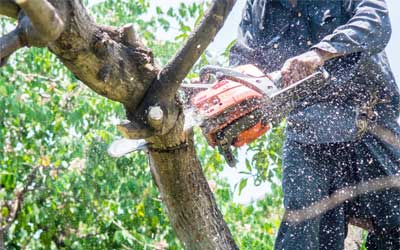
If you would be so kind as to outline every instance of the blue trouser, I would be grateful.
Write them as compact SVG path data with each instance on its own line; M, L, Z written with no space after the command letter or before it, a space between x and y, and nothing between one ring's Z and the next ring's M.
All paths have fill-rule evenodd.
M400 150L389 147L370 135L366 135L360 141L354 142L323 144L303 144L293 141L287 140L284 149L283 178L282 182L284 195L284 205L287 211L307 208L314 203L328 197L337 190L373 179L381 177L399 175ZM372 250L400 250L400 189L393 188L366 194L359 196L351 201L347 201L320 215L298 223L283 221L279 230L275 246L275 250L339 250L344 249L344 241L346 237L349 218L356 218L371 221L374 227L374 233L369 233L367 240L367 249Z

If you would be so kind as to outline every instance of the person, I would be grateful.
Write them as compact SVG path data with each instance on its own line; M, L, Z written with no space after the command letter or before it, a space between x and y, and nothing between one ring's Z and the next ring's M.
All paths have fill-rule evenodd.
M286 119L286 138L283 153L283 180L284 206L287 211L299 211L333 195L336 191L380 178L400 176L400 149L369 130L375 123L395 135L400 135L398 120L400 108L399 101L399 91L390 68L388 60L384 50L391 36L391 28L386 1L379 0L247 0L236 44L231 48L230 65L254 64L266 73L281 70L285 84L289 85L303 78L322 67L330 73L331 77L328 86L299 102L295 108ZM298 221L282 220L275 244L275 249L280 250L344 249L344 243L347 233L347 227L350 221L361 221L363 225L368 225L369 232L366 243L367 249L385 250L400 250L400 190L394 186L362 194L337 205L322 214Z

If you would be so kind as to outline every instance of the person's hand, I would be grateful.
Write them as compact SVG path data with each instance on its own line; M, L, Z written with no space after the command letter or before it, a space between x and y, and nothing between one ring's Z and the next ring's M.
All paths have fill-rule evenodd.
M282 75L284 84L286 87L294 83L303 79L312 74L320 67L324 65L325 61L326 61L336 56L335 55L318 50L312 50L298 56L288 59L285 63L281 70Z

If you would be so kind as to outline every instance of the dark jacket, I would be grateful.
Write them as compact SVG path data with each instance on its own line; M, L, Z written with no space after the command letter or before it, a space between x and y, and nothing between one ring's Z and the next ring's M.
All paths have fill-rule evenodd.
M331 83L319 93L300 102L297 109L293 111L287 119L287 138L303 143L322 143L352 141L358 138L360 131L357 126L357 122L366 104L379 100L374 110L374 114L371 118L388 127L397 126L397 121L399 114L399 92L392 73L384 50L390 38L391 28L386 2L382 0L297 0L297 5L293 6L289 0L248 0L245 9L241 23L237 42L231 51L231 65L255 64L267 72L279 70L287 59L305 52L313 48L317 48L334 53L339 53L345 56L327 62L325 66L332 77Z

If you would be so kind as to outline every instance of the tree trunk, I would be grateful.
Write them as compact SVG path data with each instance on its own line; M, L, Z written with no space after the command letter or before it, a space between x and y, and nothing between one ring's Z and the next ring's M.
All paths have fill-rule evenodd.
M150 150L150 164L153 176L160 192L163 202L166 206L168 215L175 231L184 245L185 249L196 250L225 250L238 249L217 205L207 181L204 176L201 165L196 155L192 133L187 134L181 133L180 137L177 141L176 137L166 136L162 138L158 138L160 141L154 143ZM169 144L168 148L164 147Z

